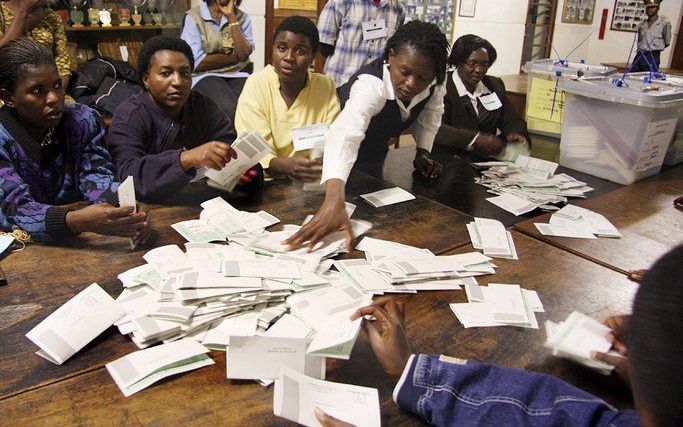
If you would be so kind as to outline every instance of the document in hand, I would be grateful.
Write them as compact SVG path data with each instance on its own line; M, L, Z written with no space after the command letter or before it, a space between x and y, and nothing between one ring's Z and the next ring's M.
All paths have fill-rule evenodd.
M209 183L226 190L231 191L238 182L240 176L250 168L255 165L270 152L270 146L256 131L249 133L241 133L236 140L231 146L237 153L237 159L231 159L224 168L219 171L212 169L205 170L205 176L209 179Z
M548 179L553 176L558 166L557 163L544 160L523 155L519 155L516 159L514 166L523 169L526 173L544 179Z
M360 195L361 197L374 207L377 208L394 204L415 199L415 196L399 187L392 188L381 190L371 193Z
M320 426L314 415L315 408L319 408L326 413L345 422L358 426L380 426L381 422L379 401L377 389L363 387L314 379L284 367L275 383L273 410L274 414L306 426Z
M119 206L123 207L126 206L132 206L134 214L137 210L136 196L135 194L134 181L132 176L129 176L119 185L117 193L118 195ZM131 249L135 249L136 246L131 237L130 239Z
M229 347L227 351L227 378L234 379L273 380L278 378L282 368L286 367L318 379L325 379L325 357L307 355L306 350L308 343L305 338L298 338L267 336L230 336Z
M488 287L481 286L471 283L465 283L465 289L470 303L450 304L451 309L465 328L476 327L511 326L538 329L538 324L534 312L542 312L543 308L537 294L533 291L526 290L515 284L500 284L490 283Z
M186 338L180 340L138 351L106 364L107 369L119 388L126 397L138 392L160 380L169 376L196 369L205 366L214 364L213 360L206 354L210 350L192 339Z
M552 351L553 355L569 359L594 369L606 375L610 374L614 367L604 362L595 360L591 356L592 351L608 353L613 344L606 338L611 329L597 321L579 312L572 312L566 320L558 324L546 320L547 339L544 346Z
M68 301L26 334L29 339L42 349L35 353L56 364L60 365L126 314L116 303L97 283L93 283Z

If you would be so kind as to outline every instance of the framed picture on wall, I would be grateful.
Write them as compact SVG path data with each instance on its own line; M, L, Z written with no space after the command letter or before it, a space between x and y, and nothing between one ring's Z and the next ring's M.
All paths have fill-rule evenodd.
M631 32L636 32L641 21L646 18L645 11L645 7L643 2L639 0L615 0L614 5L614 10L612 15L611 30Z
M463 17L474 17L476 9L476 0L460 0L458 14L458 16Z
M562 22L565 23L591 25L593 22L596 0L565 0L562 15ZM637 0L630 0L635 1Z

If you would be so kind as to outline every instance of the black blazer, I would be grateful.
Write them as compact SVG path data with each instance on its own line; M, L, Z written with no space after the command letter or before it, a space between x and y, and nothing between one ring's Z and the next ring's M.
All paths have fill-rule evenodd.
M490 90L496 93L502 104L500 108L491 112L480 106L479 109L481 114L478 118L468 96L459 94L452 79L452 75L450 71L447 76L446 93L444 100L445 111L442 119L442 123L435 140L435 144L455 149L461 152L465 152L467 146L478 132L496 134L496 130L500 129L504 137L508 134L514 132L521 134L530 142L525 122L517 116L512 105L505 95L505 87L502 80L493 76L485 76L482 83Z

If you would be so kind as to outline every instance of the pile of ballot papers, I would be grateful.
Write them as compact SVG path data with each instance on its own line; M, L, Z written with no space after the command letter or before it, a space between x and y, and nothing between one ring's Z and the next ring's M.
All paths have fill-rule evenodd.
M609 353L612 346L612 343L608 336L612 329L579 312L572 312L565 321L558 324L550 321L545 321L547 339L544 345L551 350L553 355L569 359L594 369L606 375L610 374L615 366L591 358L591 352Z
M602 215L584 208L573 205L567 205L558 211L552 214L548 224L542 223L536 223L534 224L541 234L548 236L567 237L593 239L600 237L620 238L621 234L613 224L606 218Z
M475 182L488 188L488 192L498 196L485 199L515 215L521 215L537 208L545 210L558 210L557 204L566 203L568 197L575 197L586 198L585 194L593 189L583 182L577 180L566 174L554 174L559 164L527 156L519 155L514 163L497 161L473 163L474 167L489 168L481 172L481 176L475 178Z
M484 255L498 258L511 259L517 260L518 258L515 246L510 232L506 230L503 224L497 220L481 218L475 218L475 220L467 224L467 228L473 247L482 250Z
M522 289L518 284L501 284L491 283L487 286L480 286L473 284L466 284L465 288L469 303L462 303L450 304L450 308L465 328L476 327L511 326L526 328L538 329L538 323L534 312L544 312L543 307L537 293L532 290Z

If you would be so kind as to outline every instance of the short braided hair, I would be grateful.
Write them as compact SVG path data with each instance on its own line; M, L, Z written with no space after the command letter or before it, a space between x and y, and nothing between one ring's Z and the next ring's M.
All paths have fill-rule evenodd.
M437 84L444 83L446 70L449 45L445 35L436 25L416 20L407 23L398 28L392 37L388 40L383 59L388 60L391 50L395 54L402 48L406 46L410 46L425 56L433 61Z
M451 50L449 61L449 65L457 67L465 62L473 52L483 47L487 52L489 59L489 65L493 65L497 58L497 52L490 42L476 35L470 34L459 37L455 42Z
M36 67L42 65L51 65L56 67L51 52L43 46L32 40L27 38L20 38L10 41L0 49L0 89L4 89L14 93L17 83L23 76L27 69Z
M308 18L301 16L290 16L283 20L276 29L273 36L273 45L275 44L275 40L280 33L286 31L304 36L309 40L313 57L317 53L319 44L319 33L315 24Z

